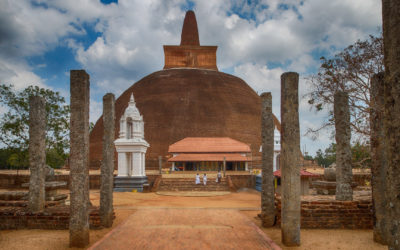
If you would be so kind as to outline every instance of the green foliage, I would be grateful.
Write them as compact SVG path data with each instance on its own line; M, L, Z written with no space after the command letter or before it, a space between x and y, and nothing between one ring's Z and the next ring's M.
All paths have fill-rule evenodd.
M312 162L313 158L313 157L309 155L305 155L304 158L304 160L311 160Z
M352 168L371 168L370 149L369 145L363 144L358 141L353 145L351 146L352 158ZM329 147L325 149L324 153L320 148L316 153L316 155L314 159L319 165L325 167L329 167L331 164L336 162L336 143L331 143Z
M353 167L358 168L371 168L370 145L362 144L358 141L352 146L351 150L352 152L352 161Z
M21 169L22 168L28 168L29 166L29 161L28 157L29 157L28 153L25 151L16 151L16 152L11 154L8 158L7 161L7 165L11 166L11 168Z
M60 153L56 151L58 150L52 149L50 149L46 151L46 164L52 167L53 168L59 168L63 166L64 166L65 160L68 155L62 154L58 154Z
M28 168L28 155L26 151L22 153L19 149L5 148L1 148L0 151L0 169L13 169Z
M324 153L320 148L316 153L316 155L314 159L315 159L319 166L328 167L333 163L336 161L336 145L335 143L331 143L329 147L325 149Z
M8 163L14 166L27 165L27 152L29 145L29 97L35 95L44 97L46 101L46 119L47 123L46 128L46 148L47 156L50 157L48 161L52 167L60 166L61 159L65 160L67 156L66 152L69 148L69 119L70 111L69 106L65 104L65 99L58 93L48 89L40 88L36 86L30 86L21 91L15 91L12 85L0 85L0 104L5 107L7 111L0 117L0 142L10 149L14 149L14 154L11 159L7 159Z

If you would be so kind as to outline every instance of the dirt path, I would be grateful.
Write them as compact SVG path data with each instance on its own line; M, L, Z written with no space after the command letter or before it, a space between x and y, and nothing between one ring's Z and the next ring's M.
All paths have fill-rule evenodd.
M114 193L114 200L116 219L113 224L113 228L125 221L128 217L137 211L157 208L206 208L210 209L219 208L223 208L228 211L233 210L239 210L249 218L257 225L274 241L281 246L280 240L280 232L279 228L264 229L260 227L260 222L256 217L259 212L260 204L260 194L254 190L249 192L233 193L224 196L204 197L180 197L158 195L154 193ZM387 247L377 244L372 241L372 230L301 230L301 240L302 246L298 248L282 248L285 249L324 249L328 250L347 249L363 250L374 249L387 249ZM31 250L44 249L68 249L69 233L67 230L10 230L8 231L0 231L0 249L27 249ZM99 240L111 230L109 229L104 229L100 230L91 230L90 235L90 244L92 245ZM91 200L94 205L98 205L99 201L99 191L91 191Z
M153 209L139 210L128 218L126 222L116 228L109 234L90 249L97 250L102 250L138 249L142 250L149 249L251 249L255 250L268 249L281 249L273 242L247 217L242 214L237 210L217 209L164 208Z

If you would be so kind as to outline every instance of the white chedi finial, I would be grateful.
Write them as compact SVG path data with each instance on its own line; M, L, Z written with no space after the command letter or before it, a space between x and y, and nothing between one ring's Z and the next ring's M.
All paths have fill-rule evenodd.
M135 104L135 102L134 97L132 92L131 95L130 99L129 104Z

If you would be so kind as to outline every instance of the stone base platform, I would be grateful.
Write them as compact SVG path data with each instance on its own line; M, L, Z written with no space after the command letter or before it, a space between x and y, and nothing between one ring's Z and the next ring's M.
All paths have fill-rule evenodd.
M102 250L103 249L138 249L142 250L149 249L251 249L255 250L262 249L281 249L269 238L248 218L237 210L227 209L162 209L153 209L139 210L129 217L126 222L116 227L102 239L93 245L90 249Z
M312 182L312 186L316 189L318 195L335 195L336 191L336 183L335 181L331 181L320 180ZM350 186L354 189L358 185L356 182L352 182Z
M148 186L148 181L147 176L142 176L138 177L132 176L134 177L123 177L117 176L115 177L114 178L114 192L131 192L135 190L138 192L143 192L144 188L146 189Z
M9 205L6 204L15 204L10 206L14 206L26 206L27 200L28 200L29 192L27 191L7 191L5 192L0 192L0 206L9 206ZM68 198L68 194L58 194L56 190L52 190L48 192L46 190L45 199L47 201L58 201L58 204L64 204L66 199ZM12 201L14 203L9 203Z
M14 207L0 208L0 230L32 229L62 230L67 230L69 227L69 213L70 209L69 206L63 206L57 206L47 207L43 212L33 213L29 212L26 207ZM89 224L91 229L99 229L101 228L99 212L99 207L91 207L90 210Z
M354 201L336 201L334 196L323 195L315 196L302 196L301 203L301 228L304 229L372 229L373 225L372 200L370 195L357 196L356 193L353 197ZM277 196L275 200L276 210L277 225L281 226L281 197Z

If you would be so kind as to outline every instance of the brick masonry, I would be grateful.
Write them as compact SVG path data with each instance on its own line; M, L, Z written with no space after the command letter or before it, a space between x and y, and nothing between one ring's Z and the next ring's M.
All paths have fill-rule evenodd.
M362 199L351 201L324 200L308 201L301 200L301 228L304 229L372 229L373 225L372 210L372 200L370 199ZM281 217L281 201L279 195L275 200L276 207L277 225L280 225Z
M21 174L17 175L11 174L0 174L0 188L6 189L13 188L21 188L22 183L26 183L29 182L29 175L25 174L21 175ZM90 175L89 180L90 189L99 189L100 187L100 179L101 179L99 174L93 174L95 175ZM63 181L67 182L67 185L69 189L70 180L70 176L67 174L63 174L61 175L55 175L54 177L54 181ZM147 175L149 184L153 185L154 180L160 175Z
M32 213L28 211L26 207L16 207L0 208L0 230L32 229L60 230L65 230L69 228L69 206L56 206L47 208L42 212ZM89 223L91 229L101 229L99 211L97 207L91 207L89 213Z

